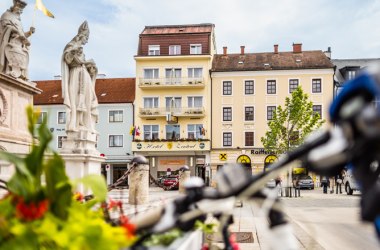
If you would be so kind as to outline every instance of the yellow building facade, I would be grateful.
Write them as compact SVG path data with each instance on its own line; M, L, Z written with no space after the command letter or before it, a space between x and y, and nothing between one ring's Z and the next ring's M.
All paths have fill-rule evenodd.
M217 169L227 163L244 163L251 168L253 173L263 172L265 162L273 161L271 152L265 152L261 140L268 129L268 123L276 107L280 105L284 107L285 98L291 95L291 91L300 85L309 96L309 100L313 102L313 109L321 115L322 119L328 119L328 109L333 97L333 84L334 66L322 51L302 51L302 44L293 44L293 51L287 52L278 52L278 45L273 52L265 53L245 53L242 46L240 54L228 54L225 46L223 54L215 55L211 76L212 80L212 128L211 163L212 175L215 176Z
M140 35L138 53L135 57L136 65L136 86L134 124L139 133L135 134L132 144L132 151L136 154L149 158L150 172L155 179L170 173L175 175L179 168L186 166L190 167L191 175L199 175L207 181L210 179L211 122L211 81L209 71L212 65L212 59L215 52L214 25L210 24L199 24L201 25L147 26Z

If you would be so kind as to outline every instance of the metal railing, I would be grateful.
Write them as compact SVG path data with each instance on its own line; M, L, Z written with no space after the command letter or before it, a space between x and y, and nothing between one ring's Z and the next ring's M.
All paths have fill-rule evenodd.
M139 78L139 86L153 87L156 86L165 86L167 87L172 86L176 87L177 86L187 86L185 87L192 86L197 86L204 85L204 79L201 77L194 78L190 78L186 77L187 78L181 77L173 77L169 78Z
M139 108L139 115L142 116L148 116L152 117L157 116L166 116L166 114L170 113L171 115L178 116L204 116L205 112L204 107L175 107L169 108L163 107L160 107L156 108Z

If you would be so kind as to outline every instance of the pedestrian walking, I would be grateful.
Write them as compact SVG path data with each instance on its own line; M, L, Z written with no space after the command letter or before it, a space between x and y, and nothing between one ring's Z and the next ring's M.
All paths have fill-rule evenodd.
M338 194L338 191L339 189L339 193L342 194L342 185L343 179L342 174L338 173L340 174L338 174L335 176L336 190L336 194Z
M335 178L331 177L330 179L329 177L329 184L330 186L329 185L330 189L330 194L333 194L334 192Z
M326 176L322 176L321 179L321 185L323 188L323 193L327 194L327 192L329 184L329 180Z

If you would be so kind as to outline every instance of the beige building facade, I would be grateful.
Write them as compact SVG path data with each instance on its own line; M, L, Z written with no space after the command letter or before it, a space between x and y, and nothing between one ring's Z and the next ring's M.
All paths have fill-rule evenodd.
M265 151L260 139L264 136L268 128L268 123L278 105L284 106L285 98L291 95L292 90L299 86L309 95L309 99L313 102L313 109L321 115L323 119L328 119L328 108L333 98L333 83L334 67L327 56L321 51L302 51L302 44L293 44L293 51L285 52L278 52L278 46L274 45L274 51L267 53L245 53L243 45L241 48L241 52L237 54L228 54L225 46L223 54L215 55L211 74L212 80L212 128L211 163L212 175L215 176L217 169L227 163L245 163L246 167L250 167L253 173L263 172L265 163L273 161L274 157L272 153Z
M136 65L136 86L134 123L138 130L132 143L132 150L134 154L146 156L149 160L150 172L155 179L170 173L175 175L178 169L186 165L190 168L191 175L202 176L206 181L210 180L211 120L211 81L209 71L212 65L212 60L216 50L213 24L191 25L147 26L140 35L138 53L135 57Z

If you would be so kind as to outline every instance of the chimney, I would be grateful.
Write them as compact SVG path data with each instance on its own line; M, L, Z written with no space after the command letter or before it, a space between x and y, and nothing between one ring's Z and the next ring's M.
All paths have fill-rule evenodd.
M302 53L302 43L293 43L293 53Z
M274 47L274 53L277 54L278 54L278 44L275 44Z
M245 53L244 49L245 51L245 46L240 46L241 51L241 55L243 55L245 54L244 51Z
M332 51L331 52L331 47L328 47L327 51L324 51L324 53L326 56L327 57L330 59L331 59L331 55Z
M227 47L223 47L223 55L226 56L227 54Z

